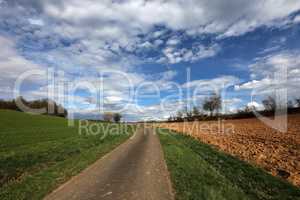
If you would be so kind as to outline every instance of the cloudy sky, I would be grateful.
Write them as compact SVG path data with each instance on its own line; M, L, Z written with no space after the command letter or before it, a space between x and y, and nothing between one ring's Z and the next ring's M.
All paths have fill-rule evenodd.
M286 68L288 80L284 85L288 90L289 99L299 97L300 69L300 0L298 0L172 0L44 0L0 0L0 99L12 99L16 81L25 73L26 78L21 85L21 94L28 99L46 98L50 91L53 98L80 117L96 117L100 106L103 111L121 111L127 120L162 119L187 106L199 106L203 98L214 91L222 91L225 112L232 112L250 103L253 91L269 90L274 83L274 74ZM50 72L55 78L64 73L64 90L59 90L52 81L47 81ZM256 97L252 103L260 107L260 98ZM31 72L34 74L26 77L26 72Z

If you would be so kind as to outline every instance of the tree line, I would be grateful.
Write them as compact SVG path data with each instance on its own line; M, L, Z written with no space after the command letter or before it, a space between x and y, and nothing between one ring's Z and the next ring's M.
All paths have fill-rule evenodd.
M122 115L120 113L106 112L103 114L103 121L108 122L112 122L119 123L121 121Z
M0 109L5 109L17 111L22 112L28 112L32 113L50 115L54 116L65 117L65 119L68 115L68 111L64 107L49 99L45 99L33 100L31 101L27 100L21 96L11 100L6 100L0 99ZM121 121L122 115L119 113L109 112L105 112L102 116L102 121L109 122L114 122L118 123ZM42 113L39 113L37 109L44 109ZM22 109L19 105L21 104L25 106Z
M273 96L269 96L265 99L261 101L264 109L260 110L254 106L247 106L242 109L237 110L237 112L232 114L221 114L220 111L222 108L222 100L220 95L216 94L212 94L211 96L204 99L201 106L197 107L195 106L190 110L187 108L182 111L178 111L175 116L169 116L168 122L196 121L214 120L218 118L229 119L242 118L255 117L253 111L256 111L266 116L274 114L275 110L287 109L288 113L300 113L300 98L293 100L288 101L287 105L282 105L278 102L276 100Z
M39 114L43 114L48 115L57 116L66 118L68 115L68 111L64 107L49 99L31 100L33 101L26 100L21 96L11 100L6 100L0 99L0 109L5 109L23 112L29 112ZM40 113L36 110L38 109L43 109ZM22 108L18 105L22 105L25 107L23 108Z

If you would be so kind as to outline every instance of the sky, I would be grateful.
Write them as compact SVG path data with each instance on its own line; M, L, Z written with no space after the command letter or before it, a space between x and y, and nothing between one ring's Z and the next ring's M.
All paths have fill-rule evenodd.
M175 0L97 0L0 0L0 99L11 99L20 94L27 99L51 98L66 107L74 118L97 118L104 112L120 112L127 121L166 119L178 111L191 108L195 106L201 108L201 104L206 97L213 93L221 93L223 102L223 112L230 113L249 105L254 105L258 108L262 108L261 101L264 96L272 94L273 90L284 87L287 91L288 100L300 97L300 0L294 0ZM286 82L278 81L278 77L286 73ZM19 88L15 87L22 80Z

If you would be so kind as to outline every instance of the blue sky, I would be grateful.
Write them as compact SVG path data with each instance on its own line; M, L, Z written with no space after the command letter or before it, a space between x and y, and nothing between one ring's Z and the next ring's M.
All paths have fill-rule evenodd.
M251 102L251 93L256 90L272 93L270 88L274 87L274 74L286 66L288 80L284 86L288 91L289 100L299 96L300 68L300 2L296 0L258 0L250 1L230 0L226 1L218 0L176 0L172 1L164 0L121 0L117 1L99 0L51 0L40 1L36 0L0 0L0 98L9 99L13 98L13 93L16 82L24 72L35 70L40 72L27 78L22 84L20 94L29 99L49 98L49 90L52 98L67 107L71 113L81 117L96 117L105 111L122 112L126 120L163 119L186 107L199 106L205 97L213 92L219 92L223 94L224 112L233 112L249 104L261 107L261 97L257 96ZM59 73L64 73L64 82L70 87L60 91L48 81L45 73L48 69L52 70L56 78Z

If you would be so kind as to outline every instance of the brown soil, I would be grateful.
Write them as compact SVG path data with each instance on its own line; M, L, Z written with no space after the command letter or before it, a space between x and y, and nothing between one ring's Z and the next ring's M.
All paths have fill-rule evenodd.
M196 122L174 123L166 123L160 124L160 126L191 135L206 143L210 144L224 151L241 159L262 167L273 175L286 179L295 185L300 186L300 115L292 115L288 117L288 130L286 134L275 130L265 125L259 120L254 118L250 119L243 119L222 121Z

